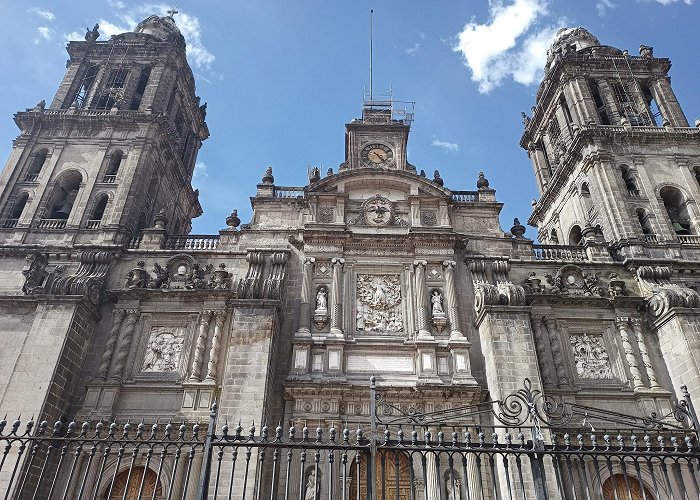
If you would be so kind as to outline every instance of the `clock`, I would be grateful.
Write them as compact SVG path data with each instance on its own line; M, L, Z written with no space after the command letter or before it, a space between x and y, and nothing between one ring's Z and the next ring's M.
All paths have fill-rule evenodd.
M390 163L393 158L393 150L389 147L383 144L377 143L371 143L364 147L361 152L361 158L366 163L373 166L384 166Z

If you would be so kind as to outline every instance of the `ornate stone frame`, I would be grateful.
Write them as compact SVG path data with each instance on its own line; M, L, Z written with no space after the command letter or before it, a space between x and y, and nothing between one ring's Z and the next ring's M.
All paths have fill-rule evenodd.
M566 347L566 357L572 384L582 388L610 388L619 389L626 384L627 376L622 361L620 352L614 332L610 330L609 322L605 320L593 321L560 321L561 327L562 342ZM579 378L576 368L574 355L571 345L571 337L584 334L601 339L608 355L608 359L612 375L610 379Z
M358 339L366 339L399 340L403 342L410 337L413 326L408 323L408 315L406 277L405 267L403 263L380 264L358 263L351 267L349 279L349 291L348 318L351 326L347 337ZM357 330L357 279L359 274L374 275L378 276L385 275L398 275L401 289L401 303L400 308L403 320L403 331L394 333L380 333Z

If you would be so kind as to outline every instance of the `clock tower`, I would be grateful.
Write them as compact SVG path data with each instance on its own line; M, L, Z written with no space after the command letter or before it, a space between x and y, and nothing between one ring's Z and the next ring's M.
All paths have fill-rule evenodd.
M408 163L406 157L406 147L411 123L413 119L413 102L394 101L390 93L379 99L376 93L364 95L362 118L354 120L346 124L345 147L345 160L340 167L341 172L348 169L371 168L382 168L396 170L407 170L415 172L415 167Z

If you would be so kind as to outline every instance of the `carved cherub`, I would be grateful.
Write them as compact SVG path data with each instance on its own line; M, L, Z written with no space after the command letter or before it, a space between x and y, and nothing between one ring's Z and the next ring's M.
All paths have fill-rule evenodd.
M169 287L169 282L170 278L169 273L166 266L165 268L156 263L155 262L152 271L155 276L155 278L151 280L149 284L149 288L164 289Z

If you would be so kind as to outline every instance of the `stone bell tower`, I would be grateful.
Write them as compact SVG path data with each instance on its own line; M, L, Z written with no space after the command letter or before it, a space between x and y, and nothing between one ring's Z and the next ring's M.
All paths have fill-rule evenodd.
M201 208L191 182L197 151L209 134L205 121L206 105L201 106L195 91L194 79L185 57L185 42L172 17L160 17L154 15L140 23L134 31L117 35L106 41L99 40L98 26L87 32L84 41L69 42L67 49L69 54L66 73L50 105L42 101L34 107L17 113L14 120L21 130L0 179L3 189L0 195L1 241L60 245L83 244L123 244L150 224L157 211L167 220L169 233L188 233L192 218L201 214Z
M525 130L520 143L531 159L541 195L528 222L539 229L539 239L544 243L577 245L597 239L606 240L621 257L662 255L655 249L660 245L666 248L698 243L700 231L700 213L696 204L700 197L700 147L698 141L700 130L690 127L673 92L668 74L671 64L668 59L656 57L652 47L641 45L638 56L600 43L597 38L583 28L570 28L558 33L549 52L545 77L539 89L531 118L523 113Z

